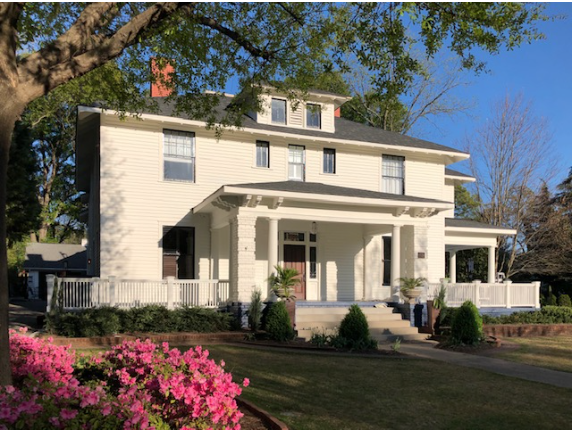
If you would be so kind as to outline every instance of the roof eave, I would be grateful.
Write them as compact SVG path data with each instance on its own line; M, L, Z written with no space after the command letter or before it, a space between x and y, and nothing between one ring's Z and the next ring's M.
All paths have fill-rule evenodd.
M439 155L444 156L449 158L448 164L462 161L467 159L471 156L466 153L455 151L438 150L427 148L385 144L366 141L360 141L334 138L332 137L321 137L301 135L289 132L273 131L243 127L241 128L229 127L229 130L239 131L254 134L287 138L291 138L306 141L314 141L330 143L338 143L344 145L348 144L357 146L368 147L379 149L396 150L408 152ZM191 120L157 114L144 114L138 115L138 118L165 123L167 122L179 124L206 128L207 124L203 121ZM88 107L80 106L81 111L113 115L119 114L115 111L94 107Z
M445 232L460 233L475 233L503 235L516 235L517 231L513 229L503 228L488 228L482 227L484 228L472 227L449 227L445 226Z

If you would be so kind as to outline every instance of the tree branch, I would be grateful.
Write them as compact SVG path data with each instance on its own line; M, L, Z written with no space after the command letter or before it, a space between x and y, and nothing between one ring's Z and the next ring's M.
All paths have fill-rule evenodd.
M274 57L274 53L261 49L255 46L247 39L239 33L224 26L211 17L195 16L195 20L201 24L214 30L228 37L254 56L262 58L268 61Z
M90 47L95 30L99 28L103 25L103 18L106 13L112 10L118 4L113 2L107 2L103 3L91 3L84 9L69 30L43 48L30 55L23 58L20 62L19 67L22 79L26 81L26 75L36 73L41 69L50 69L56 65L67 61L73 57L86 52ZM114 16L120 11L119 7L113 15Z
M54 64L37 61L35 67L28 63L21 63L21 83L26 85L25 101L31 101L47 93L58 86L72 79L83 75L117 57L128 47L138 42L139 38L148 33L164 20L178 10L184 9L191 10L196 6L186 3L156 3L132 19L113 34L101 40L99 45L63 62Z
M0 77L10 82L14 88L18 81L18 75L16 59L17 41L17 24L20 16L23 10L23 3L0 3L0 53L4 53L0 60Z

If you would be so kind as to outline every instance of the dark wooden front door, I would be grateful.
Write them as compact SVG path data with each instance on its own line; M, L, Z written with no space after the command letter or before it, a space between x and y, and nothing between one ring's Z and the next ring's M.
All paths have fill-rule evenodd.
M284 268L295 268L300 274L300 282L295 286L294 293L297 300L304 300L306 291L305 289L306 271L306 260L305 256L306 248L304 245L284 245Z

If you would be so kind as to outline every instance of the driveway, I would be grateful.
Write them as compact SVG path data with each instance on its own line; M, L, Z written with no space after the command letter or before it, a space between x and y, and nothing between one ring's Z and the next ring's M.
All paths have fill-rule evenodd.
M38 330L43 327L38 322L39 317L44 316L46 307L46 301L38 300L16 299L10 299L9 312L10 328L18 328L23 326L27 327L31 330Z

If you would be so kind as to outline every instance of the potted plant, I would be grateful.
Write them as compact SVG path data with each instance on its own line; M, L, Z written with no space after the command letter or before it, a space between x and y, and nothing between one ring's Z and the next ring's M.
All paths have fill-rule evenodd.
M403 296L407 299L410 304L414 303L416 298L417 298L423 293L421 288L426 280L427 279L422 277L420 278L402 277L398 279L400 283L400 291Z
M295 268L284 268L276 264L275 268L276 272L271 274L268 280L273 293L277 296L280 301L284 301L293 327L295 327L295 301L294 288L299 282L300 273Z
M438 333L438 328L437 324L440 314L441 310L446 307L446 288L443 281L438 291L434 295L433 299L427 301L427 305L428 323L431 334L435 334Z

